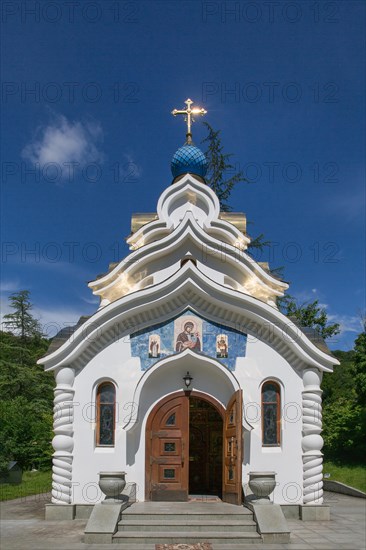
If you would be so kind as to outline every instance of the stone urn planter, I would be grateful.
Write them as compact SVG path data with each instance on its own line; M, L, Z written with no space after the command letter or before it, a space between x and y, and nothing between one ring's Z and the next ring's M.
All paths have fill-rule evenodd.
M121 501L120 495L126 485L126 481L125 478L126 472L117 471L113 472L99 472L99 486L101 490L106 496L106 497L103 503L120 503Z
M249 486L253 494L250 500L253 504L271 504L269 496L273 491L276 485L276 481L275 479L276 473L271 471L265 472L257 471L259 472L249 472Z

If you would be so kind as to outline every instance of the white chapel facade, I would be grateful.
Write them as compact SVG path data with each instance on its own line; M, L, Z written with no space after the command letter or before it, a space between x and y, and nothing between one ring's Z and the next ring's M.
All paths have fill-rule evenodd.
M100 299L100 307L94 315L80 320L77 326L55 338L47 355L39 361L47 371L54 371L56 380L54 420L52 503L57 504L94 504L103 498L98 488L98 474L102 471L126 471L126 482L136 483L138 501L186 501L192 495L215 495L228 502L240 505L246 494L249 471L275 471L277 484L272 499L277 504L322 504L322 460L321 381L323 372L330 372L337 361L322 342L317 341L281 313L276 303L289 286L272 275L267 265L258 263L246 252L249 244L244 213L221 213L219 199L205 181L207 162L202 152L192 144L189 124L186 144L175 153L172 163L173 181L160 196L155 213L134 215L129 239L130 254L88 285ZM191 114L203 114L203 110L194 112L188 100L185 112L190 124Z

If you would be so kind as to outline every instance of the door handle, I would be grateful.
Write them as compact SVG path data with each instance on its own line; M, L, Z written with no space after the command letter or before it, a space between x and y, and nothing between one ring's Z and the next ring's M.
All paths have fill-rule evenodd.
M236 460L237 456L238 444L236 438L233 437L233 436L229 439L231 439L231 446L230 459L230 463L233 464Z

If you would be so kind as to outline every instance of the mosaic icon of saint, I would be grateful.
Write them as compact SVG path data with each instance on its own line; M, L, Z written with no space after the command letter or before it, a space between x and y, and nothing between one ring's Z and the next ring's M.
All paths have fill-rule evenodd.
M228 356L228 343L227 336L226 336L222 334L218 336L217 337L216 345L217 357L220 358L227 358Z
M191 349L197 351L201 351L201 345L200 336L198 332L194 332L194 323L188 320L183 327L184 331L177 336L175 348L176 352L182 351L186 349Z
M149 357L152 358L159 358L160 356L160 337L157 335L152 335L154 336L150 336L149 343Z

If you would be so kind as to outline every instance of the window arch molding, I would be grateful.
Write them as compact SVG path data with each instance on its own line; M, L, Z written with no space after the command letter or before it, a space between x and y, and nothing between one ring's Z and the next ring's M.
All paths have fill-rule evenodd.
M113 379L109 377L103 376L94 381L92 386L91 395L92 401L95 402L96 398L97 390L100 385L104 383L108 383L108 382L115 386L116 392L118 391L119 387L118 383Z
M96 382L93 389L95 408L95 443L96 447L114 447L115 443L116 411L116 394L117 386L115 382L108 378L104 378L97 381Z
M281 382L274 377L268 377L262 382L260 387L261 403L261 416L262 446L265 447L281 447L281 431L282 411L283 387Z

